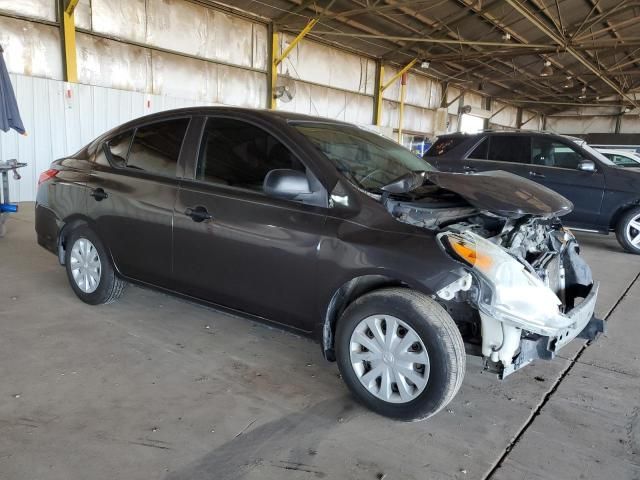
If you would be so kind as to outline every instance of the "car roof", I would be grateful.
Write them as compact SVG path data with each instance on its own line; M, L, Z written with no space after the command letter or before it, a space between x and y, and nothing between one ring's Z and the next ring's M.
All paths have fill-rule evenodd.
M586 142L582 138L550 132L542 131L531 131L525 130L507 131L485 130L477 133L465 133L459 132L444 134L437 137L440 138L460 138L458 137L473 139L482 136L523 136L521 135L544 137L553 137L567 139L580 143Z
M136 125L139 123L145 123L179 115L213 115L223 113L240 113L252 115L257 117L283 120L287 122L291 121L312 122L331 124L342 126L353 125L346 122L336 120L290 112L248 108L225 106L196 106L176 109L166 110L136 118L122 125Z
M621 155L629 154L635 157L637 157L637 153L633 151L628 150L614 149L597 148L598 151L603 153L618 154L623 154Z

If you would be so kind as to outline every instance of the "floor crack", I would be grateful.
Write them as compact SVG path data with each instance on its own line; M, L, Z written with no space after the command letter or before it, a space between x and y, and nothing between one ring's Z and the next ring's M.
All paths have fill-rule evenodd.
M580 363L579 359L591 343L591 341L587 341L572 358L566 358L570 363L563 371L532 412L527 421L512 439L505 448L502 454L497 460L482 480L490 480L507 458L512 450L519 442L528 429L539 415L544 407L551 398L567 375L570 373L575 365ZM640 279L640 271L629 284L613 306L606 314L604 318L605 322L609 319L637 281Z

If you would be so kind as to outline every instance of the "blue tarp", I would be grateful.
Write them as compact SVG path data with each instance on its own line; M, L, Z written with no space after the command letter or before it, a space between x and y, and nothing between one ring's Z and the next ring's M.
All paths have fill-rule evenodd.
M17 103L6 65L4 60L2 47L0 45L0 130L7 132L8 130L12 128L21 134L25 134L25 129L21 119Z

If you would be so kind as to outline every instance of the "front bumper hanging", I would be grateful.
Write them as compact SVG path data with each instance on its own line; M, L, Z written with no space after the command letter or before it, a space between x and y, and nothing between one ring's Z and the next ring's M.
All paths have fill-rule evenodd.
M484 364L486 369L498 374L500 379L502 379L527 365L537 359L549 360L553 359L558 351L574 339L579 338L590 340L596 339L600 334L605 332L605 321L594 316L594 312L598 291L599 283L594 283L587 297L566 315L574 321L570 327L563 330L554 336L548 336L538 335L534 337L521 339L519 352L510 365L505 367L500 363L488 361Z

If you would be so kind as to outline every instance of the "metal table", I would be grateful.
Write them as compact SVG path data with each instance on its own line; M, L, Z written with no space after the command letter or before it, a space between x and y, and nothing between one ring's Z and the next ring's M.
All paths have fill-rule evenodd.
M8 214L17 212L18 208L18 204L12 204L10 199L9 184L9 179L8 175L10 171L13 172L13 178L18 181L21 177L17 170L19 168L26 166L26 163L20 163L13 159L5 162L0 162L0 173L1 177L0 188L0 237L3 237L6 233L6 222Z

